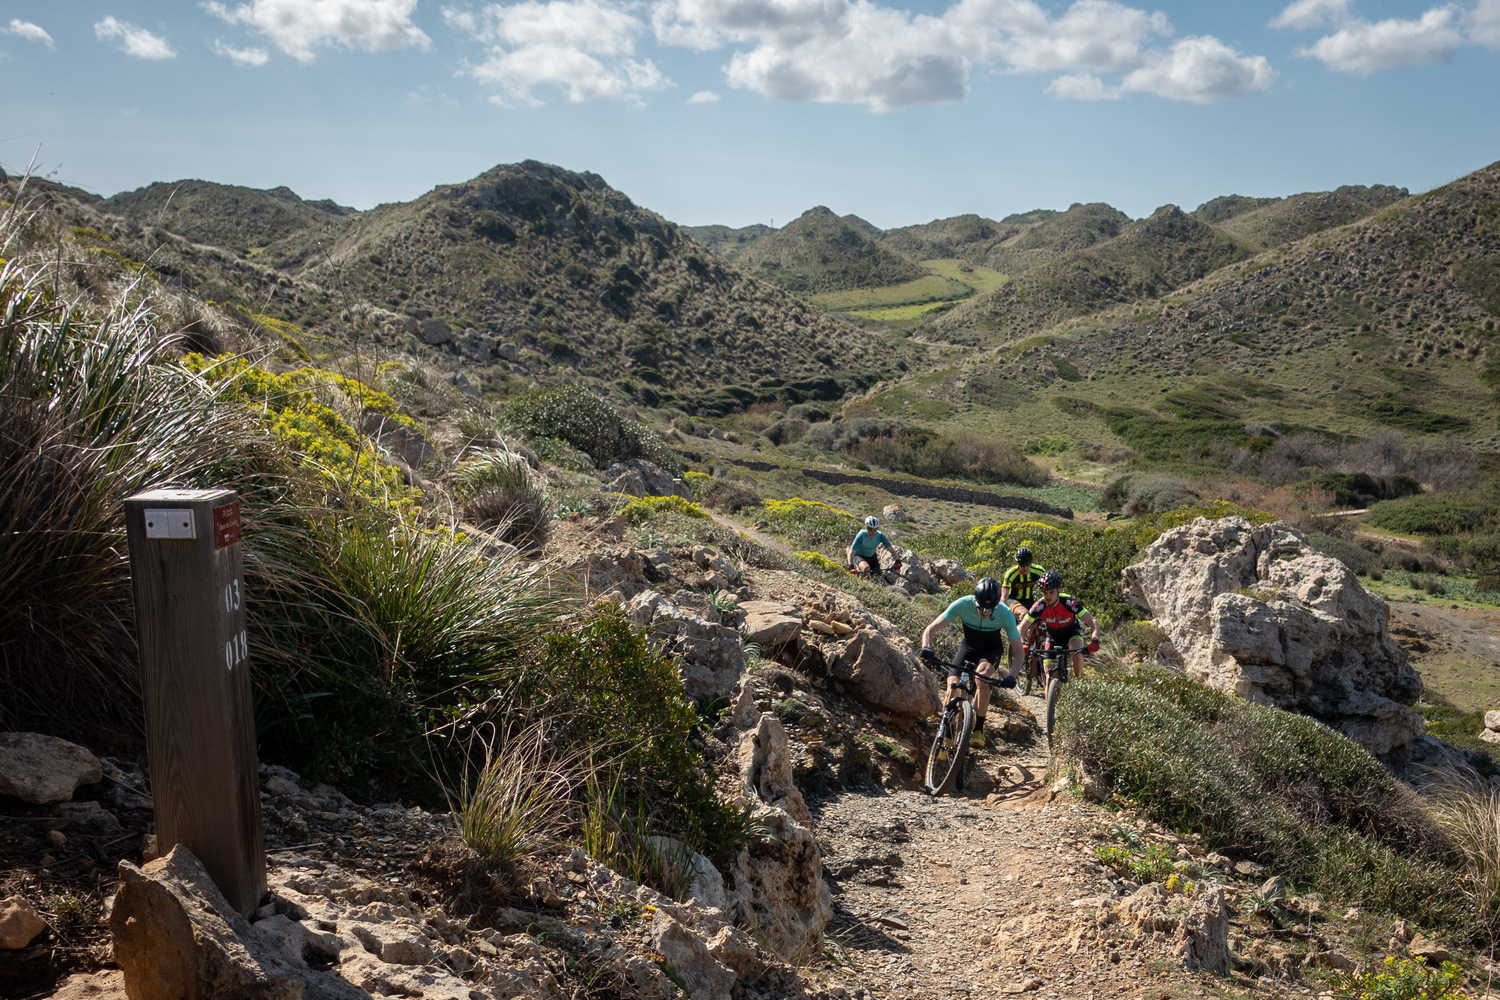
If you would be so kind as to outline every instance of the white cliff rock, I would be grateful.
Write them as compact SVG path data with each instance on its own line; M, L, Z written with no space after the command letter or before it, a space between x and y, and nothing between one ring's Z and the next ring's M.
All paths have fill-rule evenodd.
M1128 594L1135 603L1149 610L1172 640L1164 656L1195 680L1253 701L1317 717L1382 756L1401 750L1422 734L1422 719L1407 707L1421 695L1422 682L1388 632L1388 608L1383 600L1366 592L1347 565L1313 550L1303 535L1280 524L1253 526L1243 518L1201 519L1163 533L1122 576Z

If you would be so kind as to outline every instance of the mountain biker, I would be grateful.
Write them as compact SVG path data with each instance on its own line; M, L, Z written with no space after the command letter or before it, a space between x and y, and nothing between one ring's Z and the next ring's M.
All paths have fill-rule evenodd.
M1024 615L1037 598L1034 586L1046 571L1045 567L1033 564L1033 553L1029 547L1022 546L1015 552L1015 564L1000 577L1001 589L1001 601L1014 612L1018 620Z
M901 562L889 540L879 529L879 519L874 516L867 516L864 521L865 528L858 533L846 551L846 560L851 573L864 574L879 570L878 557L879 547L884 546L890 553L894 561L892 569L899 571L901 567Z
M1020 660L1021 639L1013 613L1000 604L1000 585L992 577L985 577L976 584L974 593L956 600L926 628L922 636L921 658L935 663L937 658L932 646L937 631L955 621L962 622L964 634L948 672L947 698L952 701L958 688L958 679L966 662L977 662L977 674L986 678L1007 648L1008 636L1009 673L998 685L1013 689ZM986 743L984 724L990 693L990 683L979 683L976 692L976 719L970 746L983 747Z
M1082 626L1089 626L1091 634L1087 649L1095 653L1099 647L1100 626L1096 618L1074 597L1061 593L1062 577L1059 571L1051 570L1044 573L1038 583L1043 597L1032 605L1022 626L1023 637L1028 641L1041 628L1045 628L1053 648L1062 646L1072 651L1071 660L1075 674L1082 669L1083 653Z

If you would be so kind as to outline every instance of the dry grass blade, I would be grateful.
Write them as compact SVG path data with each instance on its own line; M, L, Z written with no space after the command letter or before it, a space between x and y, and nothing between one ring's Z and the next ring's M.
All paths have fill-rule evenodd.
M485 761L476 776L466 775L452 808L464 841L494 861L508 862L536 852L557 840L568 826L568 807L576 769L550 757L542 728L536 726L509 739L497 749L486 747Z
M1467 782L1453 782L1439 797L1437 814L1440 822L1471 869L1472 885L1470 889L1478 920L1491 940L1500 928L1500 793L1487 782L1474 780Z

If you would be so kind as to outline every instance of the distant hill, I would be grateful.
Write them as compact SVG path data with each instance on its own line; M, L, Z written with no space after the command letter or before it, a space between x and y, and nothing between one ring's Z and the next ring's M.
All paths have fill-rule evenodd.
M811 293L893 285L922 278L927 273L912 260L885 247L866 232L870 224L857 225L820 206L805 212L801 217L776 232L764 236L748 246L737 261L753 274L794 292Z
M728 260L733 260L751 243L763 236L776 231L771 227L759 223L737 229L720 225L694 226L680 226L681 232Z
M307 230L343 220L358 213L328 200L305 201L285 186L264 190L218 184L197 179L166 183L159 183L101 200L98 207L144 225L154 225L197 242L240 251L262 248L269 244Z
M917 260L966 257L978 247L981 257L991 244L1019 233L1023 227L1003 224L974 214L968 214L886 231L882 240L886 246Z
M1276 204L1283 199L1276 197L1259 198L1237 195L1229 195L1215 198L1201 205L1191 213L1196 219L1211 224L1220 224L1240 215L1268 205Z
M1265 249L1290 243L1309 235L1362 219L1409 195L1406 189L1378 185L1372 188L1349 186L1330 192L1300 194L1283 199L1278 199L1249 211L1238 213L1218 224L1224 233L1254 249Z
M842 220L866 236L877 240L884 236L884 231L873 224L854 214L841 216Z
M979 344L1013 340L1072 316L1081 316L1116 303L1152 298L1252 254L1224 234L1169 205L1149 218L1130 225L1119 236L1082 249L1057 252L1043 245L1031 249L1052 251L1053 258L1028 269L1008 283L953 309L935 322L938 332L957 342ZM1093 210L1068 221L1069 212L1046 221L1041 240L1062 244L1081 242L1111 229L1117 220L1094 206L1081 206Z

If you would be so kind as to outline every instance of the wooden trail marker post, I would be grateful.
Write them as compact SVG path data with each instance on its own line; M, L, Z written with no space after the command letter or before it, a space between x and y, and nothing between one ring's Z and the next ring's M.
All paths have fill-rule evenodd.
M230 490L162 490L145 491L124 501L139 641L142 688L155 822L161 854L181 842L197 856L230 903L246 916L258 906L267 886L245 606L238 497Z

